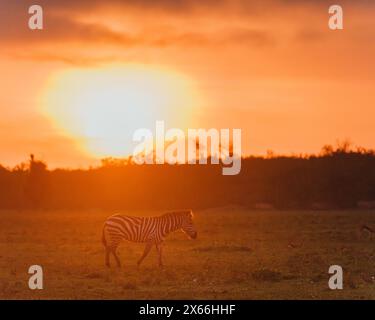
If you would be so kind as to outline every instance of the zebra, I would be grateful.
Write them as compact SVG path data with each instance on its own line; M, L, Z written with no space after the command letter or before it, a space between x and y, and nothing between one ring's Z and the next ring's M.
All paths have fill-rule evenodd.
M192 239L197 239L197 232L193 223L193 214L192 210L183 210L181 211L168 212L160 216L152 217L143 217L129 216L117 214L111 216L105 221L102 232L102 242L105 248L105 265L110 268L110 254L112 253L116 261L118 267L121 267L121 263L116 251L119 244L122 240L126 240L134 242L141 242L146 243L143 254L137 262L137 266L139 267L150 251L154 244L157 248L159 260L159 266L163 268L162 253L162 244L166 236L170 233L177 230L181 230Z

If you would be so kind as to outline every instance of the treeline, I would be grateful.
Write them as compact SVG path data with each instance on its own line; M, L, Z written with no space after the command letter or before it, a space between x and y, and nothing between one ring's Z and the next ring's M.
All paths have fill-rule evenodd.
M48 170L46 164L36 160L31 156L29 163L20 165L12 169L0 167L0 209L79 209L98 208L115 210L120 209L146 208L159 209L188 208L202 208L232 205L240 205L250 207L287 209L292 208L314 208L318 209L339 208L353 208L359 205L370 206L375 203L375 151L360 148L353 150L347 145L342 145L335 148L328 146L324 147L321 154L308 156L288 156L249 157L242 160L242 170L238 176L223 176L221 165L136 165L127 160L105 159L100 167L83 170Z

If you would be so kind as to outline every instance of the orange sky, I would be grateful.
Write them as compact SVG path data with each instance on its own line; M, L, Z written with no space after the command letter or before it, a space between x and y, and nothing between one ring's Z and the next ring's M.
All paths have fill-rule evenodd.
M78 69L96 70L111 64L134 64L171 70L191 80L200 97L195 102L192 126L204 128L241 128L243 132L243 149L246 154L264 154L270 149L277 153L295 153L318 152L324 144L347 138L358 145L375 148L374 120L375 116L375 18L375 6L369 1L336 1L344 8L344 31L332 31L327 28L329 1L302 1L281 0L259 1L233 0L181 1L177 0L105 1L36 1L44 8L44 31L30 31L27 26L29 1L9 1L0 2L0 136L1 164L11 166L26 160L30 152L49 163L49 167L85 166L97 163L96 157L81 148L80 138L68 133L42 112L39 99L52 77L65 70Z

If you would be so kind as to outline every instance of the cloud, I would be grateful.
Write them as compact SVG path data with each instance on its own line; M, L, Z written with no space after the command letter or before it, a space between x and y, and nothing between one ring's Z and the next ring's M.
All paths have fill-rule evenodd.
M89 65L131 56L130 50L142 50L187 49L216 52L238 48L257 50L274 47L279 44L285 44L291 48L295 45L313 44L329 39L333 44L337 41L353 42L354 37L332 37L327 27L329 1L323 0L312 1L282 0L259 1L237 0L137 0L131 1L109 0L105 1L91 0L74 1L70 0L38 1L44 9L45 29L41 31L32 31L27 28L28 15L27 8L33 2L25 0L0 2L0 47L6 50L7 54L17 59L30 59L38 61L59 61L70 64ZM371 25L368 15L362 7L372 8L371 2L360 0L353 4L343 0L342 3L352 15L354 11L362 10L364 21L360 26L360 43L366 43L373 36L369 30L363 30L363 26ZM346 35L355 33L357 29L344 30Z
M27 5L21 6L19 2L17 6L13 6L11 12L15 12L13 19L9 19L9 15L3 16L2 23L11 25L6 28L0 28L0 34L1 44L11 58L41 61L58 61L75 65L89 65L116 60L116 55L110 54L95 56L95 52L108 48L128 49L133 48L153 48L160 49L177 47L178 48L210 48L214 47L220 50L225 46L242 45L249 45L255 47L262 47L274 44L275 40L268 31L244 25L219 24L215 31L210 28L205 28L206 22L197 25L187 17L176 19L169 14L165 21L159 18L151 21L151 25L134 26L134 29L113 28L107 20L101 16L101 12L92 11L92 21L85 20L85 15L69 14L75 4L67 2L67 6L59 10L58 1L51 3L55 6L46 6L44 26L44 30L30 30L27 26ZM95 0L90 8L95 7ZM118 1L111 1L113 6ZM85 0L80 4L85 6ZM71 50L64 50L67 46ZM93 55L90 50L94 51Z
M64 63L70 65L84 67L90 67L98 65L109 62L115 62L119 59L114 56L100 56L98 57L85 55L62 53L61 54L48 52L32 51L34 52L16 53L12 52L10 55L11 58L19 60L31 60L37 62L59 62Z
M276 42L274 38L266 32L246 29L236 29L232 30L228 30L219 34L189 33L173 33L161 36L157 35L150 35L126 36L122 34L110 34L110 36L105 32L101 32L102 38L98 38L97 35L91 37L83 36L85 33L91 34L92 31L81 31L82 39L77 32L73 38L71 35L65 37L61 36L58 41L56 37L45 37L37 39L38 43L74 42L89 45L94 45L103 44L128 48L142 46L163 49L175 47L180 48L194 48L198 49L203 48L207 49L215 47L217 50L221 50L228 46L235 44L241 46L250 46L259 48L273 46ZM66 52L64 51L57 53L53 50L41 48L37 46L23 52L15 51L8 51L11 58L23 60L31 60L41 62L50 62L57 61L72 65L91 66L108 62L115 62L122 59L117 55L101 54L97 55L86 52ZM128 54L127 60L134 60Z
M16 44L21 43L25 45L30 45L35 46L45 42L53 43L78 41L89 42L95 41L99 43L104 42L115 42L125 44L133 43L133 39L125 33L121 33L110 30L108 27L98 24L90 23L84 23L70 19L69 17L54 17L50 20L46 19L43 30L31 30L26 26L27 22L27 18L23 23L18 22L13 24L12 28L0 28L0 37L3 43Z

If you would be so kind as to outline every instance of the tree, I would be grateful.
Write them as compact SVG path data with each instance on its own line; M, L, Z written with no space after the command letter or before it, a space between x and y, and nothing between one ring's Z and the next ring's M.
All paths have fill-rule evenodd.
M47 183L47 179L48 175L47 166L44 162L35 160L33 153L30 156L28 173L25 190L26 194L26 199L27 197L29 203L32 208L40 208L42 205L46 195Z

